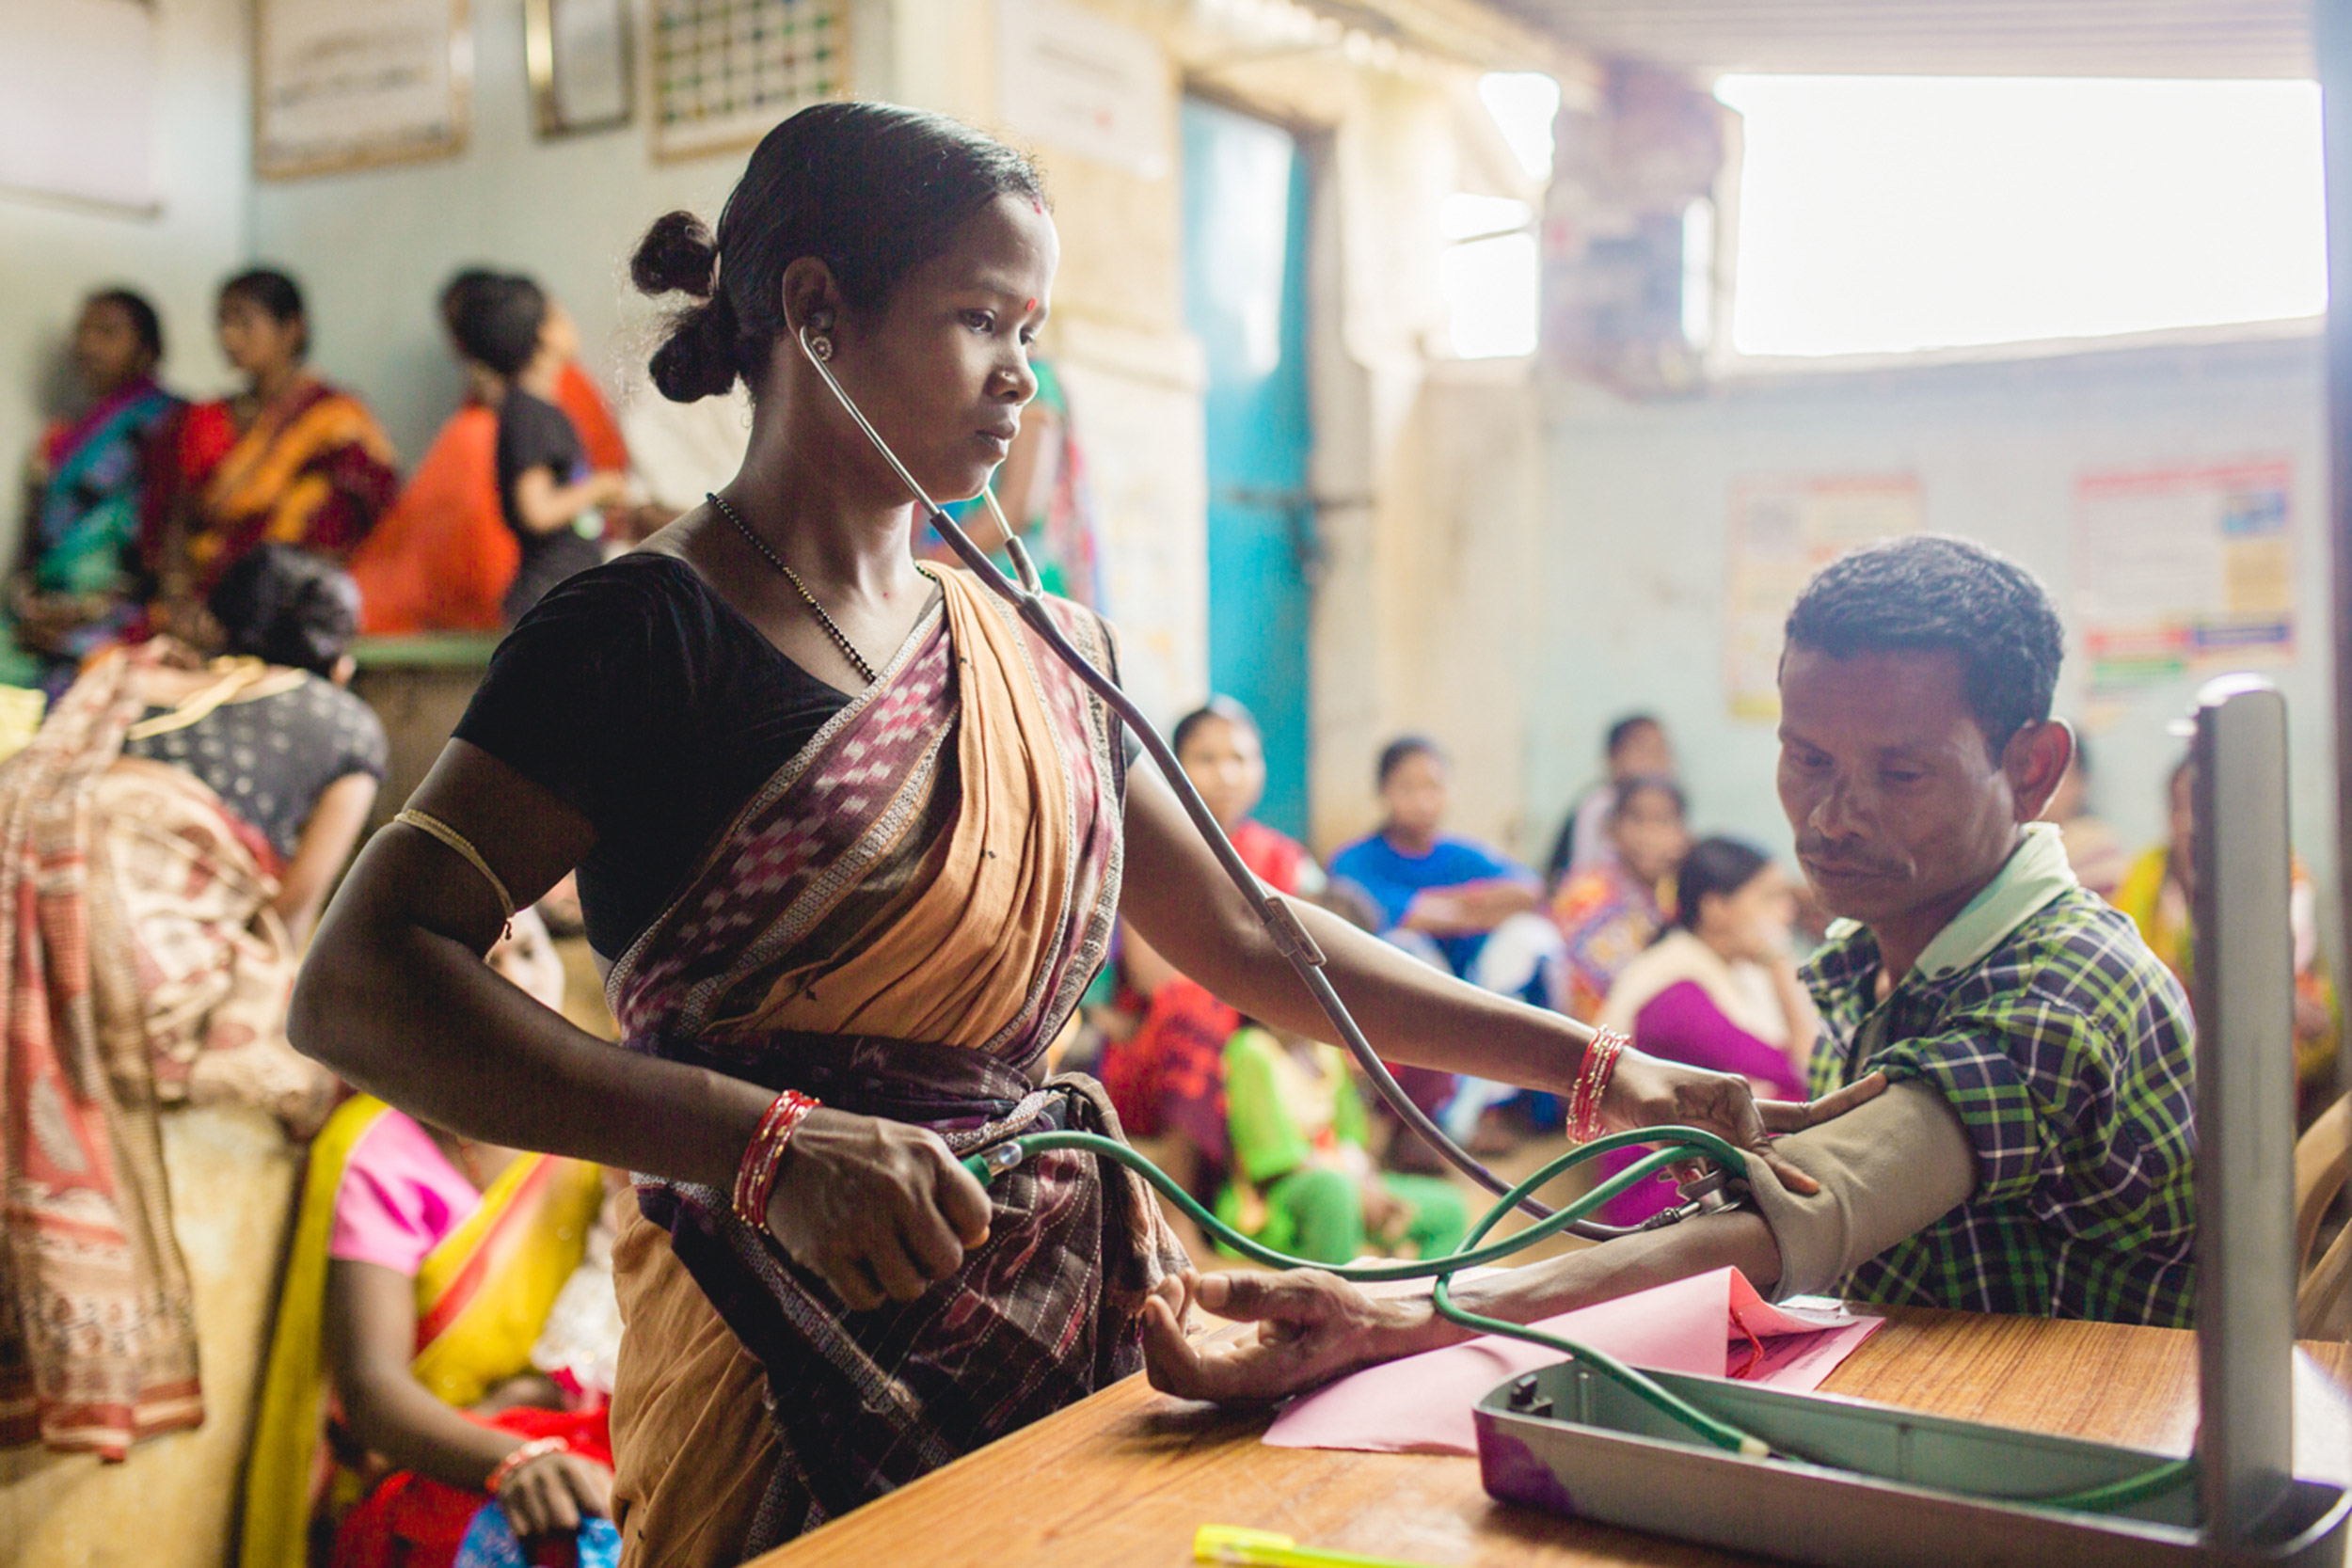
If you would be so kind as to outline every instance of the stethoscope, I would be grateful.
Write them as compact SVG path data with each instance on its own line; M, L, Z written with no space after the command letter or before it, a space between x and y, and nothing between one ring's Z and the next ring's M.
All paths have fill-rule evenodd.
M1009 603L1057 658L1114 710L1171 786L1195 827L1375 1089L1399 1117L1454 1167L1494 1195L1515 1195L1518 1208L1538 1220L1552 1216L1550 1208L1518 1191L1447 1135L1403 1090L1363 1034L1324 972L1326 956L1288 905L1266 890L1248 867L1185 773L1172 748L1118 684L1072 644L1043 602L1041 584L1031 558L987 487L981 492L1005 538L1019 580L1009 578L929 495L841 385L812 342L812 329L803 325L796 335L804 357L961 561L988 589ZM1672 1223L1702 1210L1703 1200L1693 1196L1638 1227L1621 1227L1578 1218L1566 1227L1588 1239L1605 1240Z

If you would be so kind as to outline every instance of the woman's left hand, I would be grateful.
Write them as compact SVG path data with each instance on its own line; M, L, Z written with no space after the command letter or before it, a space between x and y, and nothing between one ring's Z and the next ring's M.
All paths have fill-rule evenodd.
M1688 1126L1706 1131L1762 1160L1788 1190L1806 1196L1820 1190L1817 1181L1773 1153L1769 1140L1826 1121L1877 1097L1886 1087L1884 1074L1873 1073L1823 1098L1804 1103L1756 1100L1745 1078L1689 1067L1628 1049L1619 1057L1602 1101L1602 1122L1612 1132L1656 1126Z

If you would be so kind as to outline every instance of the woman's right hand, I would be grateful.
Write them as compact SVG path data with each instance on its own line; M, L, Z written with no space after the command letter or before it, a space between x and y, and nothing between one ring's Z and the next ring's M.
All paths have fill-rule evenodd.
M1804 1103L1755 1100L1747 1080L1738 1075L1706 1070L1628 1049L1619 1056L1602 1100L1602 1125L1611 1132L1655 1126L1682 1125L1710 1132L1765 1163L1787 1188L1804 1196L1820 1190L1815 1180L1772 1152L1770 1139L1817 1125L1874 1098L1885 1088L1885 1076L1875 1072L1825 1097Z
M505 1478L496 1496L516 1537L525 1539L560 1532L576 1532L585 1518L611 1516L612 1470L569 1451L555 1450L521 1464Z
M809 1112L787 1145L767 1213L769 1228L792 1259L815 1273L853 1310L872 1309L886 1300L911 1301L961 1267L966 1252L987 1241L993 1209L986 1190L929 1129L819 1107Z

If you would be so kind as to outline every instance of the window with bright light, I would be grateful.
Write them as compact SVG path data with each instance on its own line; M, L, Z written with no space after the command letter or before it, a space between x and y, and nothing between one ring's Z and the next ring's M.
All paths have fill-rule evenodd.
M2287 320L2325 310L2326 279L2319 90L2312 82L1730 76L1717 83L1717 96L1745 121L1730 319L1732 345L1742 356L1880 354Z
M1448 198L1441 214L1441 237L1446 245L1438 277L1448 309L1453 352L1461 358L1524 356L1535 352L1539 319L1539 275L1534 207L1527 201L1497 196L1458 194ZM1507 144L1534 182L1549 180L1553 155L1553 125L1559 104L1559 87L1553 78L1538 73L1488 73L1479 84L1480 97Z

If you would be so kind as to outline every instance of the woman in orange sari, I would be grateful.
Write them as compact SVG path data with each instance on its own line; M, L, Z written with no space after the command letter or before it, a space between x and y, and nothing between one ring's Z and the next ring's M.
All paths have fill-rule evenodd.
M612 1410L615 1513L629 1559L669 1564L736 1563L1139 1369L1141 1310L1184 1264L1141 1182L1070 1150L1039 1155L983 1189L960 1158L1028 1128L1119 1126L1092 1079L1045 1076L1044 1053L1103 961L1116 913L1183 971L1274 1026L1314 1035L1327 1026L1156 773L1129 769L1113 713L974 578L914 560L912 499L816 374L822 359L932 494L970 498L1007 453L1035 384L1028 349L1045 316L1058 245L1036 172L1019 154L951 120L886 104L833 103L803 109L763 140L714 234L688 214L658 221L632 263L640 287L689 296L651 370L665 396L686 402L752 383L756 422L738 478L634 552L560 584L509 634L459 731L399 822L371 844L331 907L295 994L300 1042L424 1121L491 1143L557 1151L641 1173L614 1255L625 1333ZM1402 1059L1567 1090L1590 1037L1582 1025L1468 988L1314 909L1295 907L1376 1047ZM485 978L478 961L506 913L573 868L625 1041L616 1051ZM1624 1054L1603 1104L1612 1122L1699 1121L1760 1150L1766 1134L1743 1082ZM1049 601L1073 641L1115 669L1109 627L1074 603Z
M259 268L233 277L220 288L217 319L222 353L248 382L243 393L193 407L183 421L177 457L179 495L162 551L161 572L167 602L202 596L234 562L264 540L295 546L346 562L392 499L397 481L391 446L364 404L307 371L310 328L299 285L281 272Z

